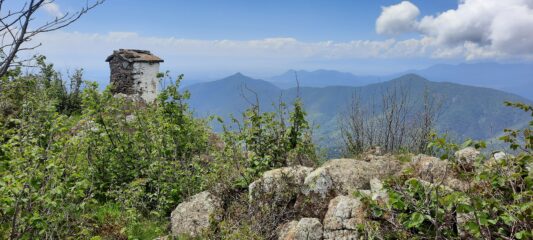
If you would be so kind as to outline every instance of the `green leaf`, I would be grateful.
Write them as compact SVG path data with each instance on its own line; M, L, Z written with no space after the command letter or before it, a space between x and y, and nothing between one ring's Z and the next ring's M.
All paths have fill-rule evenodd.
M528 239L532 237L533 235L533 233L527 231L527 230L524 230L520 231L516 233L515 232L515 237L518 239Z
M406 223L407 223L407 228L417 228L423 223L425 218L424 215L418 212L412 213L409 219Z

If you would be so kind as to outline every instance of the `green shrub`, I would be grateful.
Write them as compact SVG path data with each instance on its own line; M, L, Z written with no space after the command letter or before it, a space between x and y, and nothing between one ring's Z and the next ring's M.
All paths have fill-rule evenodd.
M475 172L467 175L463 175L471 187L468 191L464 192L454 190L439 183L431 183L406 176L391 179L386 185L389 197L389 201L385 204L365 198L365 202L369 205L369 214L372 218L372 223L378 224L377 236L398 239L424 239L428 238L443 239L469 238L474 239L533 239L533 160L531 140L531 132L533 128L533 120L528 127L521 130L505 130L506 134L501 139L510 144L510 148L518 151L516 156L509 155L499 160L491 159L477 163ZM461 148L456 144L449 144L444 137L434 137L429 146L433 152L440 155L442 159L449 159L453 163L453 152ZM533 107L524 104L508 103L508 105L518 107L533 115ZM468 140L462 147L473 145L477 147L484 147L484 143L474 143ZM456 175L461 175L460 168L451 170L458 171Z

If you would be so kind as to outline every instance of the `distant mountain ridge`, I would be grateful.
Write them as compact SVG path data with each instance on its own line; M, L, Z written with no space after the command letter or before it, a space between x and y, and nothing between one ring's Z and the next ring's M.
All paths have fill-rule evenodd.
M216 81L194 84L184 88L191 92L191 99L190 104L193 109L203 115L214 114L228 118L231 113L236 116L245 109L250 106L251 102L255 102L255 93L257 93L257 98L260 100L261 108L266 111L270 111L273 109L271 103L278 100L282 90L273 84L264 80L254 79L246 76L240 73L235 74Z
M386 80L384 77L372 76L357 76L351 73L335 71L336 70L325 70L321 69L313 71L297 70L289 70L281 75L268 78L266 80L271 82L277 86L284 89L289 88L296 87L298 83L303 87L316 87L339 86L362 86Z
M492 88L514 93L533 100L533 64L511 64L489 63L466 63L456 65L444 64L435 65L426 69L409 71L395 75L398 76L408 73L414 73L437 82L449 82Z
M518 111L504 106L503 101L517 101L531 103L531 101L517 95L493 89L469 86L445 82L433 82L415 74L409 74L386 82L376 83L360 87L334 86L320 88L312 87L306 87L282 89L267 81L250 78L239 73L220 80L193 85L185 88L191 92L191 98L189 103L195 113L202 116L215 114L226 119L231 115L238 117L257 97L262 111L275 111L274 103L281 101L291 103L299 93L311 122L320 126L317 135L324 143L337 144L339 140L337 123L339 115L346 110L355 91L363 102L378 101L383 91L392 86L402 87L408 89L414 104L422 104L418 100L422 99L425 91L439 98L442 102L442 113L437 123L437 129L442 132L449 132L461 137L470 137L478 139L487 139L496 136L503 128L519 127L526 123L528 118Z
M353 86L354 87L364 86L369 84L387 81L411 73L416 74L435 82L448 82L497 89L520 95L533 101L533 64L524 64L476 63L464 63L459 65L443 64L435 65L424 69L416 70L411 70L395 74L380 76L359 76L351 73L332 70L318 70L312 71L298 70L290 70L280 75L264 79L283 89L296 87L296 76L297 76L301 87Z

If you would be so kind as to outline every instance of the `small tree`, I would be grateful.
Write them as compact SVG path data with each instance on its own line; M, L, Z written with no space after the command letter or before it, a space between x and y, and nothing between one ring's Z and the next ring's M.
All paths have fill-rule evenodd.
M339 121L339 126L344 143L345 149L345 153L349 155L357 155L372 147L379 146L386 152L396 152L400 150L405 149L415 152L425 152L432 131L440 108L440 103L426 88L422 102L418 102L411 99L411 95L407 89L401 86L393 86L384 90L381 96L381 101L377 103L372 98L370 103L363 103L357 92L353 95L351 104L349 105L345 115L342 115Z

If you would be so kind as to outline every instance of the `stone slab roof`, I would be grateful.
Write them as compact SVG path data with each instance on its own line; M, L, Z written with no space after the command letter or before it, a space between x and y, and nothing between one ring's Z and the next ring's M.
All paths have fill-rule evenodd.
M156 63L163 62L163 60L146 50L128 49L120 49L119 51L115 50L112 55L111 55L106 58L106 62L107 62L111 61L114 57L118 57L125 61L132 62L141 62Z

